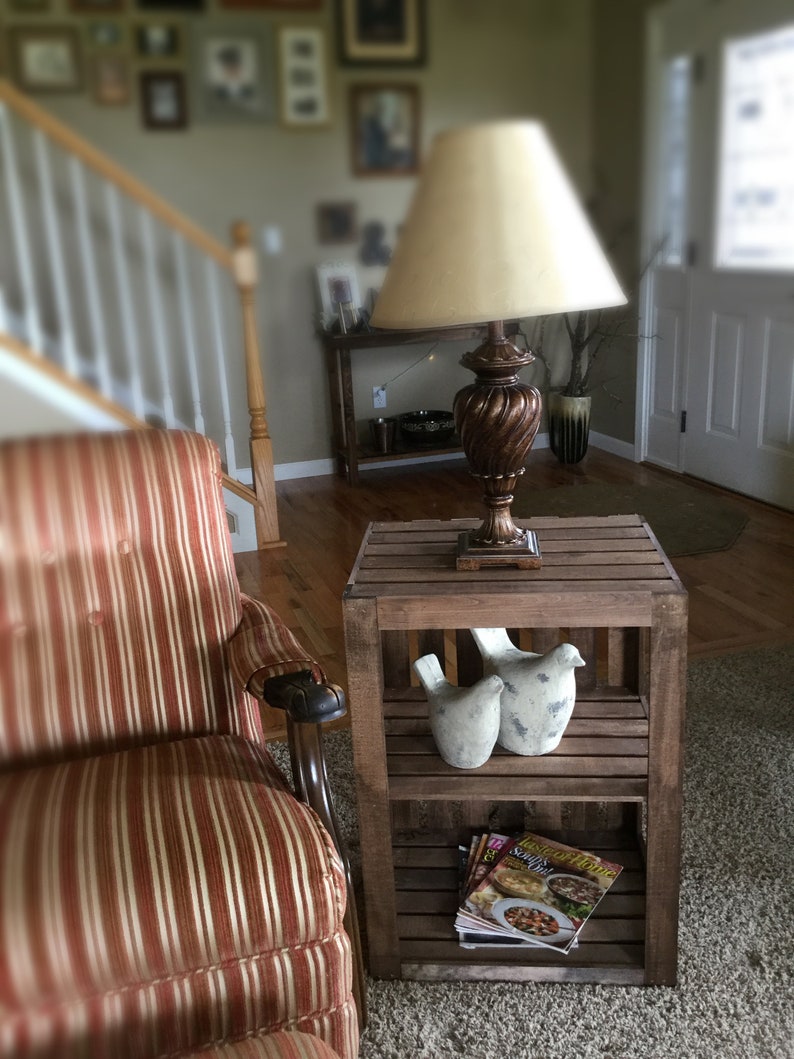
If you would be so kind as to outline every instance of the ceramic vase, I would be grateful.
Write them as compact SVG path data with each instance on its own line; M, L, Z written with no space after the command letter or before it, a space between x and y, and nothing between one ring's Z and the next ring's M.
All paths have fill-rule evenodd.
M471 629L472 634L482 657L485 674L500 676L504 684L501 696L501 715L498 738L499 745L514 753L527 756L547 754L558 746L574 708L576 690L574 669L585 664L577 649L571 644L560 644L544 655L523 651L513 645L504 629Z
M590 421L591 399L589 395L578 397L566 396L554 390L547 394L546 404L547 408L550 447L560 462L564 464L576 464L583 459L588 449Z
M486 676L471 687L461 688L452 685L445 677L436 656L431 653L416 660L413 667L427 695L431 729L439 754L446 763L456 768L473 769L480 767L489 759L498 736L500 723L500 698L503 687L503 680L497 675Z

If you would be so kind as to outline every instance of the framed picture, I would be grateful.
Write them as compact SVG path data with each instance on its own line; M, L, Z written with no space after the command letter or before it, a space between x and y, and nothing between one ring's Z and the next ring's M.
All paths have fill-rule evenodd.
M351 123L353 172L359 176L396 176L417 173L419 163L419 93L416 85L396 84L359 84L351 86Z
M126 5L124 0L70 0L70 11L83 14L100 14L108 12L117 12L123 10Z
M320 243L328 244L356 243L358 238L358 229L356 217L356 204L352 202L327 202L318 204L316 208L317 228L317 238Z
M113 54L101 54L93 57L92 64L92 91L94 102L100 105L109 106L120 106L127 105L130 101L130 67L126 56Z
M138 23L133 28L134 45L137 58L143 61L175 60L182 56L182 28L178 23L171 21L152 20Z
M261 22L252 24L233 22L226 24L209 22L194 25L193 52L195 107L196 118L205 121L231 121L240 122L274 120L275 116L275 69L273 35L269 25Z
M279 31L280 115L281 122L287 126L305 128L326 126L330 119L326 58L326 44L324 31L319 27L282 27Z
M220 0L220 6L229 9L253 9L283 11L304 11L321 9L324 0Z
M381 64L404 65L421 65L425 60L425 0L336 0L339 56L341 63L349 65L372 65Z
M114 20L99 20L89 22L86 26L86 36L89 47L96 50L118 48L125 42L125 30L122 23Z
M144 127L152 130L167 131L181 130L187 128L187 107L184 77L180 71L149 71L140 74L141 110Z
M333 261L316 266L316 271L321 309L320 318L324 330L330 330L334 323L339 323L343 331L349 330L358 320L358 310L360 306L360 298L356 268L351 262Z
M82 90L82 69L78 36L74 27L43 24L39 26L14 26L8 32L10 63L13 76L20 88L29 92L76 92Z
M10 11L17 13L34 13L49 10L50 4L50 0L8 0L8 4Z
M184 13L196 13L205 11L205 0L137 0L137 7L141 10L146 10L166 12L171 13L175 12Z

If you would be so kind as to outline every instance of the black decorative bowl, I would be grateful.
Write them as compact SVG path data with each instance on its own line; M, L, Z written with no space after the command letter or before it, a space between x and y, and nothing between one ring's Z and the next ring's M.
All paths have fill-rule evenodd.
M419 410L399 415L399 422L400 430L403 438L409 445L434 446L442 445L452 437L455 431L453 412L440 410Z

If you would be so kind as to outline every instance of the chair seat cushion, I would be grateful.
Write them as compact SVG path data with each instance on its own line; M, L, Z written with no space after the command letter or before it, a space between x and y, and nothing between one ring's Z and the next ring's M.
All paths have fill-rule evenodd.
M336 852L311 810L294 799L266 749L238 736L202 736L0 776L0 1056L167 1057L265 1029L298 1028L322 1037L344 1058L356 1053L355 1011L350 1001L351 957L342 922L345 899L344 875Z
M280 1031L275 1033L227 1044L190 1054L189 1059L339 1059L336 1053L326 1044L316 1036L300 1032Z

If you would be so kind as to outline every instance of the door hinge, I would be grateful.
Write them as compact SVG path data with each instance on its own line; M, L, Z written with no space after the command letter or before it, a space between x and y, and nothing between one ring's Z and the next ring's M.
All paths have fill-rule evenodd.
M686 262L688 267L693 268L697 264L698 252L697 243L693 240L689 240L686 245Z
M680 418L680 433L686 433L687 418L687 414L686 410L682 410Z

